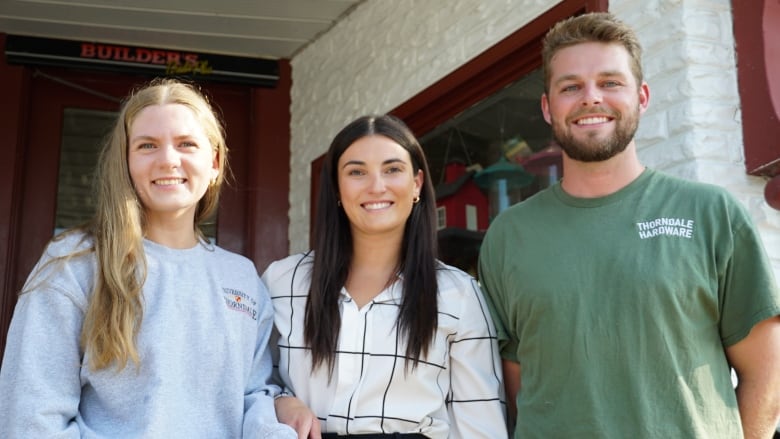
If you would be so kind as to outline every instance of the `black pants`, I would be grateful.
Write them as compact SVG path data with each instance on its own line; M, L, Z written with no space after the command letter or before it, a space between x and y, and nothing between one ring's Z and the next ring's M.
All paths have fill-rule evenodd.
M417 433L409 433L405 434L401 433L392 433L384 434L380 433L370 434L340 435L333 433L322 433L322 438L325 439L351 438L362 439L428 439L427 436Z

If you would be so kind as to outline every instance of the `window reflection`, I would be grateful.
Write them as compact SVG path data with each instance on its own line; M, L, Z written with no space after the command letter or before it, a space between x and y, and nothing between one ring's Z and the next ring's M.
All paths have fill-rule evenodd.
M433 181L436 188L439 229L440 258L445 262L456 266L475 275L479 246L490 221L503 210L561 179L560 150L551 142L551 129L544 119L540 107L540 99L543 92L543 81L541 69L537 69L493 95L479 102L421 137L421 143L429 161Z
M87 221L94 213L95 203L92 191L92 183L102 140L107 134L116 116L115 112L100 111L71 108L66 108L63 113L63 123L61 145L55 225L55 234L65 229L79 225Z

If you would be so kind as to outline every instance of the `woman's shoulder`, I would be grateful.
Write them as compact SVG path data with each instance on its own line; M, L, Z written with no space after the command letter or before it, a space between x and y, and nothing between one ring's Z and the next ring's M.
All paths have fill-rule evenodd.
M314 261L314 252L312 251L290 255L281 259L271 262L265 271L266 274L278 276L293 272L301 268L305 268L308 272Z
M73 229L63 232L53 237L48 244L44 252L45 258L58 258L76 254L93 249L94 240L92 236L80 230Z
M438 260L436 269L438 286L441 293L455 294L460 293L471 293L472 288L476 287L476 281L473 276L458 268L444 263Z
M96 271L95 254L93 250L93 240L90 235L78 230L70 230L55 236L48 244L41 257L29 275L22 291L27 292L33 292L37 290L57 290L67 295L77 303L84 307L88 296L91 292Z
M254 262L246 256L240 254L215 245L211 248L204 246L204 251L212 253L212 257L220 261L224 264L232 266L250 266L254 267Z
M296 289L307 290L313 263L313 252L309 252L294 254L272 262L266 269L261 277L263 281L270 291L272 297L289 294L290 288Z
M43 252L36 266L36 270L47 270L55 272L61 271L66 267L71 271L80 273L85 272L91 276L95 259L94 246L94 241L91 235L77 230L70 230L57 235L50 240Z
M438 294L438 307L440 315L455 316L462 327L470 327L474 325L481 327L484 323L484 319L488 314L485 299L477 280L471 275L458 268L440 263L437 270Z

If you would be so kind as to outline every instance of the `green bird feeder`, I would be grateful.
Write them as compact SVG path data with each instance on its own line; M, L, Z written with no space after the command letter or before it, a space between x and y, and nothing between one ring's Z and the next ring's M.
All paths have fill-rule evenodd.
M509 162L503 155L499 160L483 170L477 173L474 178L477 185L488 192L491 220L501 212L510 206L522 200L522 189L534 182L535 176L524 169L521 165Z

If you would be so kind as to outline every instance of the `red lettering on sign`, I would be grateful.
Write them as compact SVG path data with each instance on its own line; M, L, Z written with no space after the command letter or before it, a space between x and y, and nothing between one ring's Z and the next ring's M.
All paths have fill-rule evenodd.
M165 59L166 59L165 55L165 51L158 50L154 50L152 53L152 58L151 63L156 64L165 64Z
M166 74L210 75L214 69L209 65L209 60L199 60L199 55L194 53L140 48L129 46L87 43L80 43L80 58L96 58L102 60L113 60L141 64L157 64L166 66Z
M136 53L137 55L137 61L143 63L148 63L150 62L152 58L152 54L150 50L146 49L137 49Z
M118 49L115 58L116 59L124 61L135 61L135 57L134 56L130 54L130 48L126 47L118 47Z
M80 56L82 57L89 58L93 58L95 55L95 48L94 44L86 43L82 43L81 46L81 52Z
M97 57L100 59L110 59L112 56L112 51L110 46L98 45L97 48Z
M168 52L167 55L167 60L166 64L170 65L171 64L178 64L180 61L180 53L176 52Z

